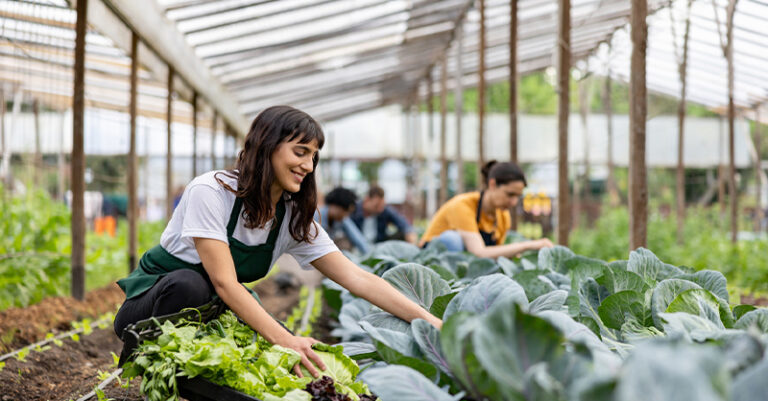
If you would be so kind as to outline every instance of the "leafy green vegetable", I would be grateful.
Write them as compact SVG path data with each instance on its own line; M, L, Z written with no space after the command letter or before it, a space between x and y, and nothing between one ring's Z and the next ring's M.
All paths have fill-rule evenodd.
M228 312L206 324L183 322L175 326L168 320L161 327L162 333L157 339L143 342L137 349L136 358L124 366L124 377L143 376L141 391L152 401L178 398L177 376L202 377L214 383L225 386L262 399L281 399L308 400L306 396L299 393L313 380L306 371L302 379L292 373L293 368L301 359L297 352L277 345L272 345L256 335L248 326L239 322L232 312ZM357 401L359 393L369 393L364 384L355 381L359 368L354 361L344 355L340 346L334 347L316 343L315 350L328 368L322 373L333 378L338 389Z

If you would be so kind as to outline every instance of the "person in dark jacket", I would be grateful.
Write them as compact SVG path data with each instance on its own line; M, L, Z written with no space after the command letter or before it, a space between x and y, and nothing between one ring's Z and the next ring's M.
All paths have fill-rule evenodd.
M349 216L356 208L357 197L355 193L348 189L341 187L336 187L325 196L325 205L319 208L315 215L315 221L319 222L333 240L336 241L337 237L342 236L346 237L350 244L364 254L370 251L370 244L363 236L356 225L352 222Z
M405 218L386 203L384 190L380 186L372 185L369 190L365 198L359 202L355 210L350 217L363 234L366 239L372 243L385 241L392 239L400 239L416 245L418 239L413 227L409 224ZM394 226L397 231L393 234L388 234L388 230L390 226Z

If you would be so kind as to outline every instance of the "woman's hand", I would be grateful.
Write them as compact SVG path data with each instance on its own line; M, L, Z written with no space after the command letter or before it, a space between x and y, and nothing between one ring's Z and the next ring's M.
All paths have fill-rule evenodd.
M532 244L532 248L530 249L537 250L544 248L547 248L554 247L554 244L547 238L541 238L541 239L530 241Z
M301 357L301 363L315 378L319 377L319 373L315 365L315 364L322 370L326 370L326 367L322 360L312 349L312 345L321 341L319 341L310 337L302 337L290 335L276 342L276 344L293 350L299 353ZM298 377L303 377L299 364L294 366L294 372Z

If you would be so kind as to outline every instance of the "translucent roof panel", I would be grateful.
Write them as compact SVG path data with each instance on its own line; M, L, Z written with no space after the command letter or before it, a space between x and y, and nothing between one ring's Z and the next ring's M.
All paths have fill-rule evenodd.
M0 1L0 84L10 91L18 89L40 101L46 107L59 110L68 109L72 105L76 11L71 9L66 1L60 0L45 1ZM127 112L129 99L131 58L108 37L90 28L86 36L85 93L87 106ZM157 81L145 68L140 68L138 74L139 79L138 96L138 112L142 115L164 118L167 99L166 83ZM184 108L177 108L173 118L183 121L191 121L190 113ZM139 49L140 59L154 56L142 45ZM131 31L122 27L129 36Z
M238 100L242 113L251 118L261 110L273 104L290 104L303 109L322 120L332 119L356 111L401 101L413 96L418 85L449 46L455 26L464 18L473 0L365 0L353 1L299 0L273 2L267 1L213 1L156 0L166 11L166 17L175 22L195 52Z
M695 1L692 5L687 73L687 97L691 101L705 105L722 113L726 113L728 101L728 70L720 38L725 39L726 0L717 0L715 9L712 1ZM764 105L768 99L768 75L765 68L768 63L768 19L768 3L762 1L742 0L737 3L734 19L733 43L734 65L734 101L738 113L752 116L751 110L758 105ZM686 1L676 0L671 7L660 10L648 18L647 89L679 98L680 86L677 61L682 49L686 9ZM590 69L599 74L609 73L618 79L629 81L631 46L628 27L615 33L609 46L602 46L590 61ZM762 120L768 119L764 113Z

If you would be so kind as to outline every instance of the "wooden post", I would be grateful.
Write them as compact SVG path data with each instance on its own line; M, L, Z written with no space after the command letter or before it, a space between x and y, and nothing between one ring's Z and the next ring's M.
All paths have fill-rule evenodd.
M443 205L448 199L448 170L448 164L446 152L446 138L447 102L447 53L443 58L441 64L441 82L440 105L440 163L441 167L440 172L440 183L438 205Z
M436 211L437 205L435 182L435 178L433 172L434 154L433 150L435 126L433 96L434 98L432 72L430 71L427 77L427 104L428 122L427 149L425 149L426 163L426 181L427 186L426 207L426 217L431 218Z
M413 124L414 129L413 134L413 156L412 161L413 165L414 185L415 191L414 202L416 210L415 215L418 218L425 218L425 208L424 195L422 190L423 186L422 168L423 162L423 153L421 148L422 136L422 125L421 112L415 101L414 103L412 113L414 119ZM429 93L426 97L429 98Z
M612 102L610 70L609 69L605 81L603 97L604 97L603 104L607 127L607 166L608 170L607 187L609 195L609 202L611 206L616 207L620 204L620 197L615 178L615 168L613 156L613 140L612 117Z
M166 112L167 134L166 170L166 221L170 221L173 212L174 194L173 179L172 154L172 125L173 117L172 113L173 99L173 92L174 70L172 66L168 64L167 93L167 108Z
M84 300L85 294L85 235L86 223L84 213L84 191L85 187L84 176L85 171L84 148L84 137L85 83L84 79L85 71L85 42L87 30L87 12L88 0L77 0L77 8L74 69L73 102L73 141L71 161L71 179L72 201L71 233L72 239L71 264L71 296L78 300Z
M584 169L581 178L574 181L573 214L573 227L578 226L582 209L588 210L590 195L590 134L588 124L588 118L591 99L591 83L590 78L582 78L579 82L578 86L579 106L579 112L582 131L582 136L584 151L583 167Z
M32 103L34 122L35 147L34 162L34 182L36 186L40 186L42 177L43 161L41 149L40 136L41 135L40 128L39 103L38 99L34 98Z
M518 123L517 119L518 111L518 74L517 47L518 25L518 0L510 0L510 5L509 58L509 108L510 130L510 160L517 165L518 162ZM518 216L518 204L511 211L511 230L517 230Z
M214 109L212 121L211 132L211 151L210 155L211 159L211 170L215 170L217 168L215 147L216 143L217 128L218 116L218 110Z
M0 177L5 185L5 177L6 172L5 165L5 160L6 146L9 146L10 141L6 141L5 119L6 109L7 107L5 97L4 88L0 85L0 145L2 148L0 155L3 159L0 163L0 174L5 175L2 177ZM10 192L10 186L5 186L3 195Z
M131 52L130 95L130 132L128 162L128 171L127 175L128 181L128 207L127 211L128 227L128 254L129 272L132 272L137 267L137 228L138 212L137 179L137 167L138 163L136 149L137 104L138 68L138 43L139 39L136 33L132 31Z
M479 38L479 57L477 98L478 106L478 154L477 169L478 187L482 189L484 185L482 177L481 171L485 163L484 148L484 129L485 107L485 64L486 34L485 30L486 26L485 13L485 0L478 0L480 17Z
M724 146L723 134L724 136L723 118L721 114L718 119L719 125L719 161L717 173L718 183L718 198L720 213L720 219L723 224L725 223L725 215L727 207L726 200L726 182L723 151Z
M60 201L64 201L66 192L65 183L65 178L66 172L64 152L66 125L66 115L63 111L61 114L61 121L59 137L59 148L57 158L58 171L57 186L57 196Z
M679 53L677 45L674 46L676 56L678 63L678 74L681 86L680 95L680 100L678 104L678 143L677 156L678 156L676 173L677 239L677 244L683 244L684 240L684 234L685 206L686 202L685 195L684 143L684 124L686 111L687 77L688 46L690 27L690 12L693 0L687 0L687 11L684 31L683 35L682 54ZM673 39L676 43L677 38L674 30L675 24L672 10L670 9L671 24L673 31Z
M568 130L569 108L569 83L571 62L570 35L571 22L570 13L570 0L559 0L558 17L558 87L558 211L557 243L567 247L571 220L570 216L568 174Z
M647 203L648 199L647 184L646 155L645 149L646 141L646 126L647 104L646 81L647 18L647 0L632 0L631 15L631 38L632 44L630 86L630 143L629 180L630 250L647 246Z
M727 43L726 54L728 69L728 112L729 144L728 148L729 154L729 165L728 182L731 201L730 205L731 225L731 241L736 244L738 237L738 193L736 188L735 173L735 121L734 84L733 36L733 22L737 0L730 0L728 5L727 14Z
M464 164L462 154L462 129L463 103L463 67L462 63L463 55L463 31L460 23L456 28L457 51L456 60L455 86L454 95L454 111L456 122L456 156L457 178L456 193L462 193L465 191L465 187Z
M756 151L755 169L756 189L756 205L754 226L754 230L759 233L760 232L763 218L762 199L762 181L761 174L762 176L761 161L761 127L759 110L759 106L755 106L755 139L754 139Z
M197 127L198 97L197 92L194 92L193 96L192 105L193 110L192 113L193 137L192 167L193 177L191 178L197 177L198 173L197 154Z

